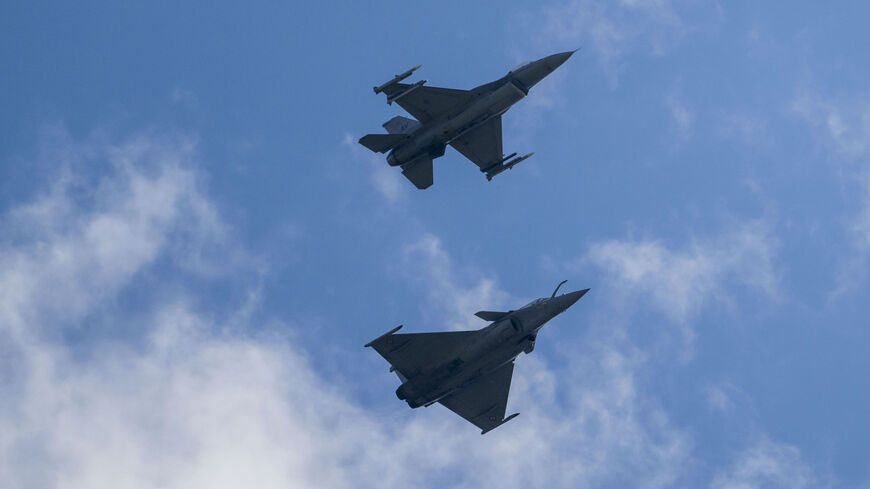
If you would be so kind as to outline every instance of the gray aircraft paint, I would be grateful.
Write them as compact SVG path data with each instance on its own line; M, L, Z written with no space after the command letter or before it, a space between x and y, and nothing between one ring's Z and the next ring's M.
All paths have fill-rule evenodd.
M360 143L374 151L384 153L388 151L387 162L392 166L401 166L405 175L419 188L424 189L432 184L431 160L443 155L447 145L451 145L480 167L489 179L528 158L530 154L510 160L516 153L506 158L502 150L500 117L513 105L524 98L532 87L560 66L572 55L573 51L551 55L536 61L522 64L499 79L468 91L424 86L425 80L412 84L399 83L420 67L415 67L374 89L375 93L385 92L389 103L396 102L417 119L418 124L405 124L406 130L398 130L399 123L395 118L383 125L390 134L369 134L360 139Z
M520 353L532 353L539 330L550 320L563 312L580 299L590 289L585 289L556 296L555 290L552 297L538 299L517 310L505 312L479 311L477 316L494 322L479 330L455 332L396 334L400 326L365 345L372 347L387 360L402 382L396 393L398 398L407 402L410 407L415 408L439 402L480 428L484 434L516 416L504 417L514 362Z

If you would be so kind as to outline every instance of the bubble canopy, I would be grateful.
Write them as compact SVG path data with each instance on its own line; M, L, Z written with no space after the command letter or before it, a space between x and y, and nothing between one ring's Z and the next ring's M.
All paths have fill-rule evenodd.
M523 309L546 302L547 298L540 298L532 301L520 308Z
M524 61L513 68L510 72L512 73L517 71L525 67L530 64L531 64L531 61Z

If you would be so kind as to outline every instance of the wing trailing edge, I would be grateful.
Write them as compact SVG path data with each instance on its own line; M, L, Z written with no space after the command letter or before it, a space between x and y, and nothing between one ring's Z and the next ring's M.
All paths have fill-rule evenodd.
M514 418L518 413L505 418L505 413L511 382L514 363L510 362L496 370L478 378L454 393L442 398L438 402L481 429L483 434L497 427Z

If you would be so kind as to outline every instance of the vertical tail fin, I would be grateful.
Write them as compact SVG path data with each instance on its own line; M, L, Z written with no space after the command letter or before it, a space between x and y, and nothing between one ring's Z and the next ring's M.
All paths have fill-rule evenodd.
M382 126L391 134L411 134L421 125L419 121L401 116L395 116L395 117L386 122Z

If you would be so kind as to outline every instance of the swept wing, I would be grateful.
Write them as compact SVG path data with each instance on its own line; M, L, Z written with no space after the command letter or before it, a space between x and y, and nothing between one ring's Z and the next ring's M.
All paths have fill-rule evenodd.
M424 124L430 121L437 119L450 113L469 102L475 96L473 92L468 90L421 86L415 88L411 85L402 83L396 83L382 90L390 97L397 95L395 102L419 121ZM408 89L405 95L400 94Z
M476 379L456 392L438 401L449 409L478 427L485 433L511 419L515 414L505 420L505 414L514 364L510 362L492 372Z
M371 342L366 346L371 346L393 366L400 373L408 379L427 369L439 365L457 353L459 349L478 333L477 331L454 332L417 333L403 334L388 334Z
M503 156L501 116L498 116L448 143L454 148L478 166L484 171L502 161Z

